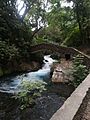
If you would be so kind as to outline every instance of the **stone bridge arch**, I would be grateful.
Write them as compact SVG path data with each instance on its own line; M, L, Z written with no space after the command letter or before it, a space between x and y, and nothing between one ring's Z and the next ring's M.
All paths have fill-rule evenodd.
M31 53L37 53L35 52L46 51L44 50L49 51L49 50L52 51L53 53L57 53L61 56L59 57L65 57L66 55L70 55L70 57L72 57L74 53L74 50L73 52L72 48L65 47L53 44L49 43L51 44L43 43L41 44L40 44L32 46L31 47L30 49Z
M30 47L30 51L31 53L35 53L40 51L47 50L48 51L49 50L53 51L53 53L59 52L58 53L61 55L59 56L63 58L64 57L65 59L65 55L69 54L71 59L74 57L72 56L76 56L78 54L82 55L83 57L84 55L84 61L85 65L87 65L90 69L90 56L87 55L76 49L72 47L65 47L53 44L49 43L51 44L43 43L41 44L35 45Z

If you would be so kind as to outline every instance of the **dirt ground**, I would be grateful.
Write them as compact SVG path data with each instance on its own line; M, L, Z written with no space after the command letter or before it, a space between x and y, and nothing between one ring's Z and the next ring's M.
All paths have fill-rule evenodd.
M78 111L73 120L90 120L90 88L89 91L88 91L86 96L83 101Z

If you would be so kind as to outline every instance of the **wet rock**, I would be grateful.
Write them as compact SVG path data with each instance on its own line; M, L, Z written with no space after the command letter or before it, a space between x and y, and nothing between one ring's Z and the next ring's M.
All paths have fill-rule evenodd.
M19 65L19 69L17 70L22 71L29 71L38 70L40 68L40 64L34 61L33 60L30 64L28 63L24 63L24 62Z
M35 108L30 109L32 108L28 108L27 111L26 109L22 115L21 119L24 120L49 120L51 117L56 111L57 110L61 107L65 100L65 98L64 97L60 97L54 93L50 93L46 95L44 95L41 97L37 99L36 104L34 107Z
M59 83L65 83L69 82L69 81L71 77L70 73L70 69L72 65L72 62L71 61L67 61L64 59L62 59L60 64L57 64L55 68L54 67L54 71L52 77L52 82L59 82L57 83L61 82Z

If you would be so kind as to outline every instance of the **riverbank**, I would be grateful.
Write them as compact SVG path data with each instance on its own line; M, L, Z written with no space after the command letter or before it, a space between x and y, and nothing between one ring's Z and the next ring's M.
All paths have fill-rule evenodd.
M13 73L21 73L29 71L34 71L40 69L41 67L40 63L35 61L33 61L29 63L23 62L19 64L15 63L17 64L12 65L8 65L4 68L0 67L0 77L6 75Z
M43 59L44 55L40 54L42 55L34 54L33 54L32 53L31 58L25 59L27 58L23 58L20 60L16 60L18 61L14 60L12 61L7 63L6 65L1 65L0 68L0 77L3 76L13 73L21 73L31 71L35 71L41 68L43 63Z
M63 97L58 97L54 92L53 94L49 93L45 95L44 95L36 100L36 104L32 107L30 107L22 111L20 111L18 102L13 99L8 97L9 96L5 97L5 94L0 94L0 96L3 96L1 97L0 98L0 120L19 120L17 119L26 120L49 120L49 119L54 113L55 111L56 113L57 108L58 110L61 105L62 107L62 105L66 99Z
M62 106L65 101L70 95L73 91L73 90L72 86L68 86L67 84L55 84L49 83L47 87L47 91L42 94L40 98L39 96L36 100L35 104L29 107L22 111L20 109L20 105L19 101L14 99L13 97L12 99L12 94L0 93L0 120L20 120L18 119L25 120L49 120L56 111Z

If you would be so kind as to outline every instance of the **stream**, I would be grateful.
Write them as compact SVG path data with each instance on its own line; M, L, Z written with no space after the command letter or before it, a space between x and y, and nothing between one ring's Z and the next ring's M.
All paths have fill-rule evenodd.
M23 73L22 75L11 76L5 77L0 80L0 120L50 120L50 119L55 112L62 106L65 101L70 95L73 91L72 85L71 87L66 84L54 83L50 82L50 83L48 82L48 86L46 92L41 95L42 96L37 98L34 106L33 107L29 107L26 109L22 111L20 111L19 106L19 101L18 101L13 98L12 97L12 93L18 92L20 89L20 87L19 87L23 79L25 80L34 81L42 81L46 82L52 80L51 79L50 77L51 77L50 73L51 71L51 67L55 61L56 62L58 61L53 59L49 56L51 55L45 55L44 58L42 68L34 72Z
M22 81L22 80L37 81L42 80L46 80L50 78L50 75L51 67L53 63L53 62L57 62L58 61L53 59L49 56L51 55L48 55L44 56L43 64L44 63L42 67L42 68L37 71L27 73L20 75L15 76L11 76L4 78L3 77L0 81L0 92L13 93L18 92L19 91L19 87Z

